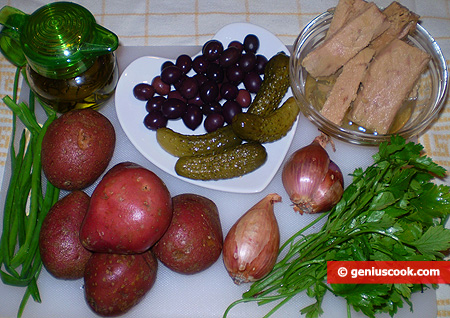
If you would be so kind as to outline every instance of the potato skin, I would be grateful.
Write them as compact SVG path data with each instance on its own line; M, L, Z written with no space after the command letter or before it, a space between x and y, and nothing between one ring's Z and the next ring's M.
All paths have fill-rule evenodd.
M87 194L81 191L73 191L55 203L46 216L42 225L39 238L39 248L43 264L49 273L55 277L61 279L72 280L82 278L85 266L92 253L85 248L81 243L79 236L80 227L88 209L90 198Z
M152 287L156 279L158 264L157 260L151 251L145 253L128 255L122 254L94 253L87 264L84 275L84 284L85 298L90 308L96 313L102 316L117 316L125 313L142 300L142 299Z
M152 249L158 259L165 265L172 270L184 274L193 274L204 270L211 266L219 257L221 253L223 244L223 234L218 210L216 204L211 200L205 197L194 194L186 193L172 197L173 207L173 216L171 224L166 232L160 240L156 243Z
M77 109L65 113L51 123L43 139L41 155L42 161L42 168L48 180L55 186L68 191L84 189L96 181L106 169L113 155L115 146L116 137L114 128L111 122L105 116L93 109Z
M172 216L172 203L171 196L164 182L153 172L137 164L130 162L123 162L116 165L108 171L93 191L89 208L80 230L80 236L83 246L94 252L126 254L142 253L149 249L164 233L170 224Z

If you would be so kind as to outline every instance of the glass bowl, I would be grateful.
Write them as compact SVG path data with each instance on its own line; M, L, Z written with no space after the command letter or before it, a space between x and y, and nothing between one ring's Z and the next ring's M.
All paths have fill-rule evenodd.
M432 56L427 68L418 81L415 88L417 93L412 104L415 107L410 107L410 117L400 129L394 132L386 134L379 134L367 131L363 128L346 121L342 126L337 125L321 115L320 111L307 100L305 92L305 86L308 74L301 64L304 57L322 42L330 25L334 12L330 10L314 18L300 33L294 44L290 60L290 75L292 91L301 109L302 113L322 131L332 137L355 144L368 145L376 145L381 142L390 140L391 133L399 134L407 140L418 136L428 128L438 116L444 106L448 87L448 72L444 57L439 46L433 38L422 26L418 24L415 32L407 38L407 42L427 52Z

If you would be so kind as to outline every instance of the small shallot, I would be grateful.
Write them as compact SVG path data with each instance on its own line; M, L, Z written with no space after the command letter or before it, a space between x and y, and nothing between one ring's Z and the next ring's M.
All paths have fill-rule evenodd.
M280 240L280 236L278 224L275 216L273 207L274 203L281 201L281 197L277 194L273 193L268 195L256 204L236 221L226 236L223 247L223 256L224 264L228 272L234 283L238 285L244 283L257 281L269 273L273 268L277 259Z
M302 213L318 213L327 211L337 204L341 198L344 190L344 184L342 172L338 166L330 159L328 154L324 147L328 141L326 136L322 135L315 138L311 144L298 150L291 155L283 167L282 174L282 179L283 185L291 200L294 205L294 210Z

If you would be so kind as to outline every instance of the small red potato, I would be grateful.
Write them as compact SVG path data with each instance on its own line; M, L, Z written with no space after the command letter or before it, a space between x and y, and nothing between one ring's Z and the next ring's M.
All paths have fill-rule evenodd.
M80 227L88 209L90 198L87 194L81 191L75 191L70 193L55 203L46 216L42 225L39 238L39 246L42 262L48 272L56 278L69 280L82 278L86 264L92 253L85 248L81 243L79 236Z
M86 266L84 277L84 283L85 299L92 310L99 315L108 317L121 315L125 313L141 301L146 294L152 287L156 279L158 263L156 258L150 250L148 252L140 254L119 254L93 253Z
M75 190L82 190L95 182L106 169L113 155L116 137L114 128L110 120L100 113L92 109L76 109L63 114L50 124L43 139L42 144L41 158L43 171L49 182L58 188L70 191Z
M216 204L211 200L199 195L186 193L178 195L172 198L173 206L173 216L172 221L168 229L161 239L156 243L152 249L155 254L160 261L169 268L174 271L185 274L193 274L204 270L212 265L219 257L222 251L223 239L223 235L218 210Z
M172 216L172 202L170 194L165 184L155 173L137 164L129 162L124 162L118 164L108 171L93 191L89 208L80 230L80 237L83 245L88 249L94 252L125 254L132 254L145 252L160 239L169 226Z

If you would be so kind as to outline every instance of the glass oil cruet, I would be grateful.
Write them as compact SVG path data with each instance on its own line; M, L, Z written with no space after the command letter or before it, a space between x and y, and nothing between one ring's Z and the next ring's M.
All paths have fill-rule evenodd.
M117 63L114 52L118 46L118 37L112 32L96 23L94 16L85 8L77 4L69 2L56 2L41 7L30 15L10 6L4 6L0 11L0 23L3 27L0 33L0 52L16 66L24 67L27 82L40 101L58 112L63 113L72 109L93 107L98 108L113 94L119 77Z

